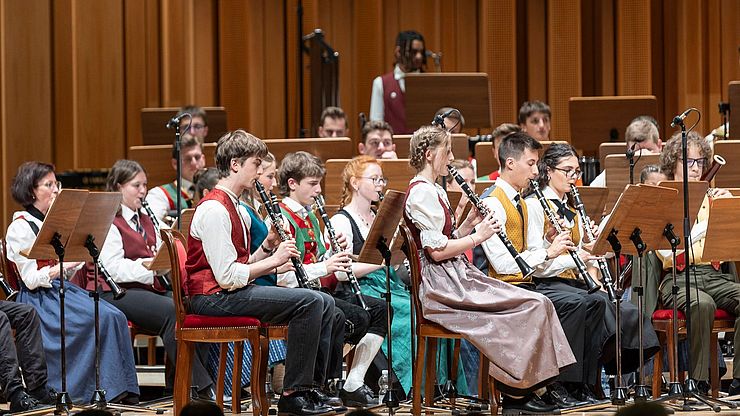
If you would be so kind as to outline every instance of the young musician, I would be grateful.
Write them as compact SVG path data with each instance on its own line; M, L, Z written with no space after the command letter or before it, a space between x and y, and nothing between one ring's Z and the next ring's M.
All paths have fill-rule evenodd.
M546 103L539 101L527 101L522 104L519 111L518 119L519 125L522 131L539 142L551 140L549 136L551 128L551 109Z
M147 192L147 177L143 168L138 162L130 160L118 160L112 167L107 177L106 190L110 192L121 192L122 201L100 253L100 262L113 281L126 290L125 296L116 300L110 287L100 275L99 284L102 290L101 298L114 305L124 313L129 321L150 333L157 334L162 340L167 357L174 370L177 344L175 337L176 317L172 294L163 284L162 277L144 266L143 262L153 260L161 244L159 229L142 207L142 201ZM198 387L204 397L209 397L214 383L204 367L207 350L205 346L198 346L198 351L193 362L193 385ZM89 290L96 290L94 267L89 267L82 286ZM174 371L166 371L165 385L171 389L174 384Z
M346 272L350 267L361 276L370 271L377 270L379 266L359 264L350 265L349 254L343 246L343 251L335 253L327 248L316 217L307 207L313 205L315 197L321 194L320 182L325 173L323 163L317 157L306 152L297 152L285 155L278 172L278 183L284 197L280 205L286 224L289 224L290 232L296 239L297 248L300 252L310 279L321 278L321 285L332 293L337 307L343 312L349 324L349 329L345 334L345 341L358 347L353 366L345 383L349 383L339 391L340 398L351 406L360 407L376 404L371 390L364 385L365 373L380 347L387 330L387 314L385 302L379 299L363 295L363 299L369 310L362 309L360 302L345 282L339 283L337 272ZM280 284L288 284L295 272L288 272L277 277ZM337 235L339 245L347 246L345 235ZM337 378L341 377L341 371L336 368L329 375Z
M244 192L238 203L249 213L251 223L250 232L250 254L254 255L268 236L275 240L268 244L275 245L280 243L275 234L269 234L267 225L254 207L258 207L259 203L248 192ZM284 363L287 352L287 347L284 340L270 340L269 345L268 362L270 366L279 366L280 368L274 371L271 380L271 386L275 392L281 393L283 377L279 375L284 373ZM262 172L257 180L267 189L272 189L275 182L276 162L273 154L267 153L261 163ZM196 174L196 188L201 194L209 192L215 187L218 181L218 170L214 168L208 168L201 174ZM250 344L246 344L243 349L241 386L247 386L251 380L251 372L252 352ZM231 384L233 374L234 344L228 343L224 393L227 397L232 395ZM210 350L208 362L208 369L212 377L216 378L219 365L221 345L213 344ZM271 273L255 279L254 284L275 286L276 276ZM206 195L200 195L201 198Z
M377 159L363 155L354 158L346 166L342 174L343 188L339 211L331 218L331 223L337 232L345 236L347 240L347 251L359 255L375 218L375 211L371 204L378 202L382 191L387 183ZM410 310L409 294L404 285L398 278L393 268L391 268L390 282L391 286L393 317L391 330L393 347L393 371L407 393L411 387L412 379L411 375ZM355 274L358 278L363 295L381 299L386 291L386 277L385 270L379 266L361 277L357 265L354 265ZM386 342L382 339L384 335L368 333L356 347L355 362L361 353L371 361L380 347L387 354ZM356 384L361 381L359 371L354 366L345 383L344 389L351 392ZM346 273L336 273L337 278L343 281L347 279Z
M693 376L699 383L700 390L708 390L710 348L717 348L709 343L715 309L724 309L736 316L734 341L736 345L740 345L740 284L735 281L735 276L729 273L724 273L720 263L707 261L702 258L708 221L709 210L712 200L732 196L728 190L717 188L711 188L704 200L691 231L692 247L691 254L691 337L690 354ZM687 136L688 181L698 181L712 159L712 152L707 143L700 134L692 131ZM666 144L660 157L661 169L670 179L680 181L684 178L682 157L681 136L679 131ZM665 307L672 307L673 303L671 270L672 262L670 251L658 250L657 255L663 259L663 268L668 274L661 283L660 288L661 297ZM677 259L676 266L677 270L676 281L678 288L677 300L679 309L686 309L685 277L686 255L682 252ZM740 394L740 354L736 354L733 360L733 379L729 391L730 395Z
M43 348L39 317L34 308L26 304L3 300L0 303L0 390L5 398L10 402L10 411L14 413L37 409L43 404L54 404L56 391L47 386L47 374L46 359Z
M448 175L447 164L453 160L450 133L436 126L425 126L416 131L411 140L410 164L418 172L409 185L404 213L406 222L423 252L421 259L422 281L420 295L425 318L466 336L491 362L490 374L500 383L499 389L507 394L503 400L504 412L533 413L547 413L558 409L543 402L533 392L558 375L561 369L575 362L551 302L546 297L485 276L460 254L488 239L496 239L501 227L492 213L483 219L475 208L458 227L455 222L446 194L436 183L440 176ZM470 233L477 224L477 233Z
M187 133L181 135L180 146L181 169L182 177L181 201L183 209L193 207L193 200L195 193L195 187L193 180L194 174L205 166L205 158L203 154L202 141L197 137ZM153 188L149 191L146 199L158 221L164 225L165 219L170 211L176 210L177 196L177 179L175 178L172 182ZM176 143L173 143L171 164L174 171L177 169L177 160ZM187 118L182 120L182 123L186 123ZM193 125L197 125L194 117Z
M333 328L335 321L333 298L318 291L303 289L290 289L252 284L257 277L275 271L280 272L290 267L289 258L299 255L294 240L287 240L276 246L270 244L274 239L267 239L254 254L249 254L251 219L238 202L238 196L252 187L262 172L261 160L267 153L267 147L261 140L242 130L236 130L221 137L217 144L215 157L220 179L215 188L200 201L193 217L188 238L187 278L185 286L194 313L219 316L252 316L271 324L288 324L288 349L283 393L278 403L279 414L304 415L326 415L335 413L326 397L314 387L323 385L329 360Z
M494 129L492 133L492 152L495 158L498 159L498 147L504 138L505 137L512 133L523 131L519 125L510 123L503 123ZM487 180L494 181L500 176L500 170L496 170L477 178L480 181Z
M11 186L11 193L15 201L25 208L16 212L6 234L7 257L16 266L21 288L16 302L32 305L39 313L46 357L49 383L58 391L61 387L61 359L59 289L59 278L69 279L80 269L81 263L65 262L63 276L56 260L31 260L20 253L31 248L48 212L62 185L57 180L52 165L40 162L25 162L19 168ZM95 351L93 301L88 292L68 282L65 286L65 321L67 390L74 403L88 403L92 397L95 387ZM130 395L127 401L138 401L139 391L130 336L126 316L111 304L100 300L100 361L101 387L113 401L119 401Z
M608 374L616 371L615 359L616 309L604 290L589 294L572 257L565 252L542 263L534 274L535 290L551 299L559 313L560 319L574 351L582 351L582 361L564 372L558 378L571 396L583 401L593 401L592 387L600 383L600 363L604 363ZM592 257L584 247L586 232L583 222L569 198L572 187L580 177L578 154L570 144L553 144L547 150L538 164L537 186L549 208L560 221L560 225L570 238L574 250L587 268ZM633 372L639 365L639 329L637 308L629 302L621 302L621 339L622 371ZM530 253L548 248L552 225L536 195L531 195L525 199L528 217L527 230L527 246ZM644 357L647 361L660 348L657 336L651 325L650 316L643 316L643 333ZM555 384L551 391L554 401L558 401L558 395ZM585 305L585 309L568 307L575 304ZM512 176L508 171L504 176L508 179ZM595 279L589 273L589 277L595 284Z

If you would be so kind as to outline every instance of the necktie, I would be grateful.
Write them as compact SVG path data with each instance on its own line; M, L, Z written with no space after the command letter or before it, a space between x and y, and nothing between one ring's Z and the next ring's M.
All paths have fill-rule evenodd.
M519 194L517 194L514 199L515 205L519 214L523 221L523 210L521 204L521 199Z
M136 231L146 240L146 233L141 224L139 220L139 216L137 212L133 217L132 220L134 223L136 227Z

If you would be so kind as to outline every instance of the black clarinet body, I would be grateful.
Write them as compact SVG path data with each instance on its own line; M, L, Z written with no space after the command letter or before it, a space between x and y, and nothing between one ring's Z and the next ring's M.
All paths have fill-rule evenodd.
M595 240L593 232L589 225L590 221L580 196L579 192L574 184L571 184L571 191L576 209L581 220L584 225L585 232L590 241L594 241ZM602 276L604 286L607 292L607 294L611 302L616 302L616 296L613 279L612 278L607 261L603 258L599 258L597 263Z
M335 230L326 212L324 204L323 196L319 195L314 197L316 204L318 210L326 227L333 253L341 252L341 248L338 242ZM363 309L368 310L366 303L363 298L358 280L351 268L346 272L351 289L357 298Z
M274 202L267 193L263 185L257 180L255 180L255 186L265 207L267 214L270 218L276 231L281 241L286 241L290 239L290 237L282 226L282 220ZM291 256L291 262L295 270L296 279L298 283L299 287L307 289L319 289L319 286L309 281L303 263L297 258Z
M466 195L469 200L478 211L484 216L488 215L489 209L482 201L479 197L470 187L456 169L452 166L448 164L448 170L458 184ZM508 238L503 230L497 234L497 235L515 261L521 272L524 278L529 276L534 273L535 269L528 265Z
M531 185L538 200L546 216L555 229L558 234L562 233L563 229L559 223L559 218L549 205L542 192L539 188L539 183L535 180L531 180ZM600 286L596 283L588 272L584 262L576 252L568 250L568 253L574 261L579 277L583 280L587 287L588 293L593 293L599 290Z

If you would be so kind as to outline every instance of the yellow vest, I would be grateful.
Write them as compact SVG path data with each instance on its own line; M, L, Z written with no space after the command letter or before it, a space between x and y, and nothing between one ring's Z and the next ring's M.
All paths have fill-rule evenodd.
M526 240L526 226L528 223L527 204L520 200L520 204L523 214L523 221L516 207L506 195L502 188L496 187L489 197L493 198L497 198L503 206L507 219L505 226L505 232L514 247L520 252L524 251L527 247ZM501 274L497 273L493 265L489 265L488 271L490 276L506 282L514 284L525 283L532 283L532 277L523 278L521 271L515 274Z
M574 227L570 229L571 238L573 242L576 246L579 244L581 239L579 221L579 217L576 215L574 218ZM558 277L569 279L576 279L577 277L574 269L568 269L561 273ZM544 227L543 236L546 236L551 224L547 216L548 215L544 215ZM557 214L557 207L549 200L547 200L548 206L549 204L551 210ZM573 212L570 207L565 207ZM570 256L567 254L561 254L563 255Z
M703 237L694 243L690 254L692 260L689 264L700 265L708 265L713 264L709 261L706 261L702 259L703 252L705 244L705 237ZM700 209L697 214L695 224L704 221L708 221L709 215L709 211L711 204L711 200L708 195L705 195ZM661 252L656 251L657 256L663 263L663 270L670 270L672 267L672 255L663 256ZM678 260L677 264L680 266L682 262ZM678 257L683 256L679 252Z

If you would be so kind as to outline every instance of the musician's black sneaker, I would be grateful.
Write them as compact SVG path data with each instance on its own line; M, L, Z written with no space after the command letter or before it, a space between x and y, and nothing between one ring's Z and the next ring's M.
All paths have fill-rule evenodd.
M11 413L22 412L37 409L45 407L35 399L29 395L25 391L21 391L13 395L15 396L11 400L10 409Z
M43 385L33 390L29 391L29 395L36 399L39 403L49 405L54 405L56 402L57 391L53 388Z

